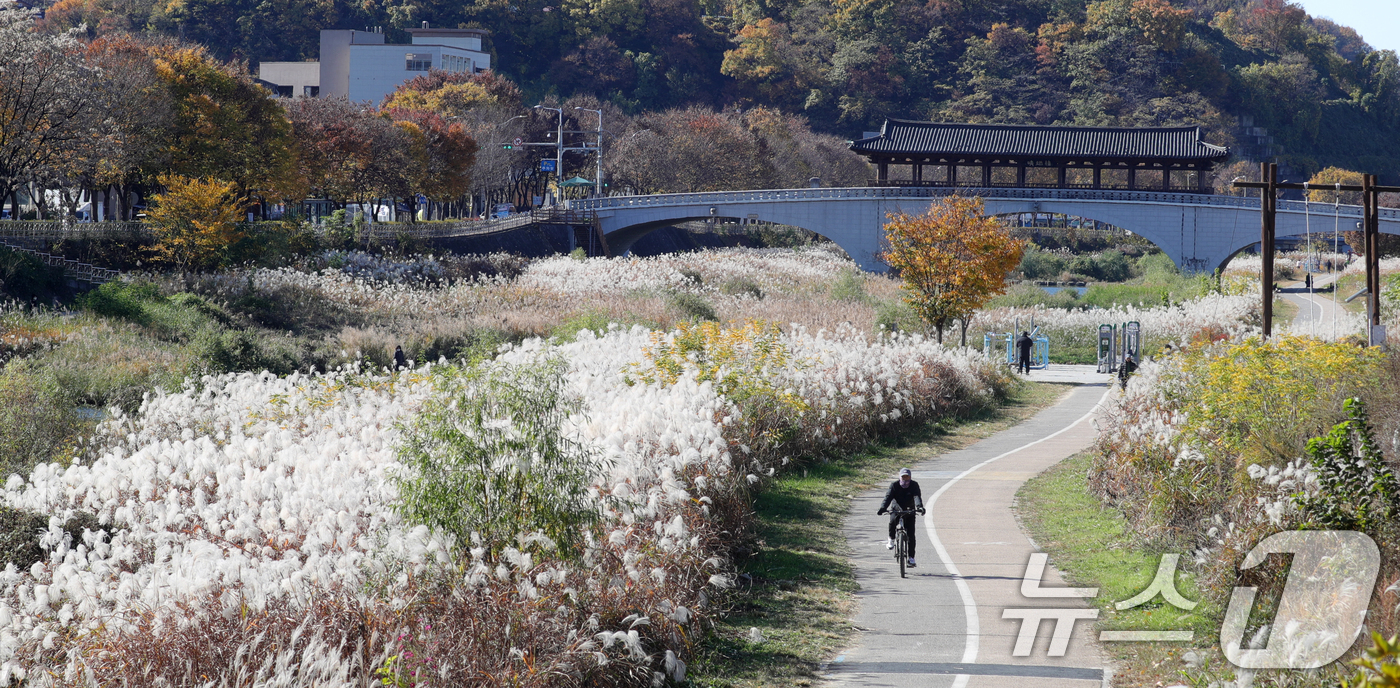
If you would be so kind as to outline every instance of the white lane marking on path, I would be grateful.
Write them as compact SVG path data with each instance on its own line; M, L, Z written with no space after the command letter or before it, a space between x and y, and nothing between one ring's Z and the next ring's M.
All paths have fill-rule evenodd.
M1091 410L1069 425L1051 434L991 458L967 469L941 486L933 495L926 506L924 523L930 539L944 567L953 578L963 603L966 625L965 649L960 664L974 664L980 648L980 623L978 617L977 606L966 581L961 575L938 536L933 520L933 508L940 496L964 477L1000 459L1027 449L1069 431L1093 416L1111 393L1111 385ZM961 674L955 678L951 688L965 688L971 675Z

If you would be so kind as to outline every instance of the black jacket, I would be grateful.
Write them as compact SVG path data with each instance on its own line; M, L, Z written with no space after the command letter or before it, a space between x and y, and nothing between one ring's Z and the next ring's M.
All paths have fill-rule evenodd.
M1034 342L1031 337L1023 335L1016 340L1017 347L1021 356L1029 357Z
M893 481L889 487L879 510L883 511L887 509L892 501L896 503L902 508L906 509L913 508L923 508L919 484L911 479L908 487L902 487L899 480Z

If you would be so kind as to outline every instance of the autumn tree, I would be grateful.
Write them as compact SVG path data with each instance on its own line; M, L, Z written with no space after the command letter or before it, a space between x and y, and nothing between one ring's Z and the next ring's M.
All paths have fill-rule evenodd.
M905 300L923 320L936 329L938 341L942 343L944 330L952 321L960 319L963 324L964 343L967 323L974 311L984 305L989 298L1004 291L1006 275L1018 265L1024 252L1024 242L1013 238L1005 227L994 218L985 216L981 199L953 196L934 203L925 214L890 213L884 228L886 248L881 255L883 261L898 272L904 283Z
M18 188L38 175L46 175L88 144L95 133L102 109L102 95L90 86L95 77L93 67L85 60L81 45L73 34L47 35L32 31L33 13L7 3L0 6L0 203L15 196Z
M238 224L248 199L239 196L235 182L210 179L196 179L174 175L162 175L158 181L168 190L152 197L156 207L147 210L147 220L156 238L155 252L181 270L218 267L228 247L243 237Z
M432 201L445 201L464 194L470 189L470 174L478 146L462 125L450 122L434 112L393 109L384 113L399 130L406 144L407 164L401 171L403 188L399 195L406 199L412 216L416 217L416 196L420 194Z
M304 181L298 178L292 127L283 108L270 93L255 83L241 64L222 63L212 57L204 48L160 46L152 49L156 72L172 96L174 117L168 140L171 173L193 178L226 180L236 183L239 194L270 200L302 197L305 192Z
M284 101L298 152L299 174L317 196L338 201L361 201L391 187L408 163L405 143L401 130L371 107L350 102L344 97L297 98Z

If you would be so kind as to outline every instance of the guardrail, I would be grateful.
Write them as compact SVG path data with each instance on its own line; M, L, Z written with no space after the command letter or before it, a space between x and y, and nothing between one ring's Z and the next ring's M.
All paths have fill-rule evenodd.
M94 284L101 284L118 279L122 275L119 271L99 267L94 265L31 249L16 245L0 240L1 244L13 250L27 254L38 259L46 265L52 267L59 267L63 269L65 277Z
M98 222L88 223L53 221L0 221L0 237L45 239L91 238L115 236L149 235L149 228L142 222Z
M818 188L665 194L642 196L619 196L568 201L569 209L597 212L601 210L692 205L719 205L758 202L828 201L841 200L939 198L955 194L993 199L1038 200L1078 200L1168 204L1190 206L1223 207L1259 210L1259 198L1195 193L1116 190L979 187L854 187L850 188ZM1348 217L1362 217L1362 207L1319 202L1279 201L1279 211L1323 215L1337 214ZM1400 209L1382 208L1382 219L1400 221Z

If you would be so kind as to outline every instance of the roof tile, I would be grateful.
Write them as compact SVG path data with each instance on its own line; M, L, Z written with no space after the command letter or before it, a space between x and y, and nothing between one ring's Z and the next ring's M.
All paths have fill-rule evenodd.
M1200 141L1200 127L1147 128L1054 127L1042 126L939 123L888 119L879 136L852 141L850 149L860 154L973 155L997 155L1032 158L1089 158L1093 157L1223 161L1229 154L1229 149Z

